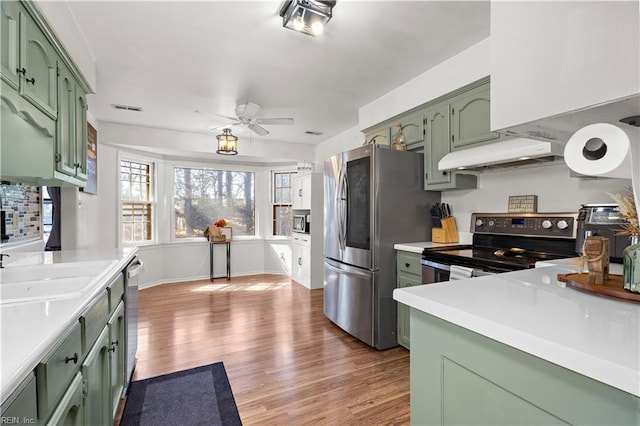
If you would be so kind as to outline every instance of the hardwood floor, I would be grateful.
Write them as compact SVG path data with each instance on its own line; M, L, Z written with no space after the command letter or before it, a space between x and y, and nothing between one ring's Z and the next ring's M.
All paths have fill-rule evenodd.
M138 361L133 380L142 379L220 361L224 363L242 420L245 425L394 425L409 424L409 352L400 347L384 351L373 349L345 333L327 319L322 312L322 290L309 290L284 276L274 274L232 278L230 282L220 279L161 285L140 291L139 300L139 330Z

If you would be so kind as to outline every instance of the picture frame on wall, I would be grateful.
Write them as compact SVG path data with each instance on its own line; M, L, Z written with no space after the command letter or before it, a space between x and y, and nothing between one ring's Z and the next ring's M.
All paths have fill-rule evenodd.
M89 194L97 195L97 130L89 123L87 123L87 181L85 186L82 191Z

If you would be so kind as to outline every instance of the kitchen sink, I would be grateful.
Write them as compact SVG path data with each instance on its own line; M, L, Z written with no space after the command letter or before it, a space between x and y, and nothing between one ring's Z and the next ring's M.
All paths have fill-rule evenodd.
M80 296L87 287L87 285L94 280L89 277L75 277L73 278L62 278L46 280L28 281L9 283L4 282L0 287L0 305L38 301L49 300L57 300L71 298Z
M48 281L69 278L84 277L85 282L87 277L96 277L118 261L112 260L101 260L97 261L67 262L63 263L43 264L23 266L7 266L0 270L0 291L3 291L7 285L12 284L38 281L43 280Z

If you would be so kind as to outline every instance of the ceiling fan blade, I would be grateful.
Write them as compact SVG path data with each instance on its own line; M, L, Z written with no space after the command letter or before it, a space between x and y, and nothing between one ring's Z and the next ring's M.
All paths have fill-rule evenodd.
M257 124L253 123L249 123L248 126L249 129L261 136L263 136L269 134L269 131L266 129Z
M219 114L215 113L197 110L195 110L195 112L200 114L207 115L211 115L223 118L230 120L236 121L237 119L237 117L232 117Z
M238 118L244 118L251 119L256 116L261 108L259 105L250 102L246 102L236 105L235 111Z
M273 125L293 125L294 123L294 119L292 118L257 118L254 122L260 124Z

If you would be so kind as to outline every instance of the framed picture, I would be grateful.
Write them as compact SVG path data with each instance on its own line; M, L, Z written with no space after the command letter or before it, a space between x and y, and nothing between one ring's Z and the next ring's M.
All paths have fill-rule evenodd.
M88 178L85 187L80 189L84 192L90 194L97 194L97 130L89 123L87 123L87 172Z
M232 239L232 227L223 227L221 228L220 229L222 234L226 237L225 240L227 241L231 241Z

